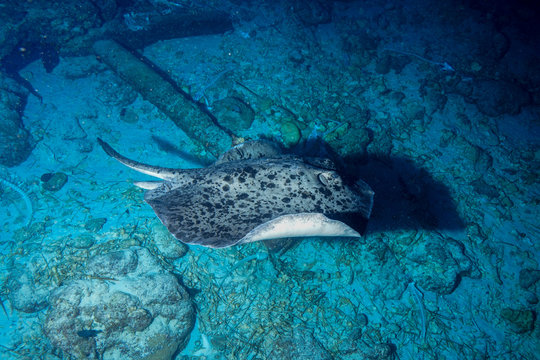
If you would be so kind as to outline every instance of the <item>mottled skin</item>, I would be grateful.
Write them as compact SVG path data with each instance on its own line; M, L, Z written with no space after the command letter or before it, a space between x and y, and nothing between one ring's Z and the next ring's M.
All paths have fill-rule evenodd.
M175 237L183 242L211 247L225 247L240 243L242 238L257 226L283 215L303 213L321 213L331 219L341 220L355 229L355 222L369 218L372 204L373 192L368 185L360 181L353 185L347 185L333 168L332 162L278 155L272 151L260 151L260 143L253 143L232 149L213 165L206 168L183 170L152 167L132 161L121 156L106 144L101 142L106 152L128 166L140 170L143 165L152 170L166 181L145 193L145 201L150 204L163 223ZM263 157L269 153L271 157Z

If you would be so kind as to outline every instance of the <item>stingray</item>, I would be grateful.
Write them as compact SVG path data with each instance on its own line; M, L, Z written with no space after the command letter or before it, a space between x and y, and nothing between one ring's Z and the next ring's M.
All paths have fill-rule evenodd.
M144 199L175 238L185 243L220 248L257 241L293 237L360 237L371 212L374 192L367 184L360 180L351 183L347 182L339 175L333 162L328 159L284 155L276 145L267 141L246 142L234 147L224 154L213 164L205 168L185 169L166 168L144 164L124 157L102 140L97 140L107 154L130 168L163 180L155 182L138 182L134 184L146 190Z

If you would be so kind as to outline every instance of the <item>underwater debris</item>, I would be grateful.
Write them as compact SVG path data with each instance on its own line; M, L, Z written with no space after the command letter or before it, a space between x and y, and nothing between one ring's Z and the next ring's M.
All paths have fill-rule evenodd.
M420 60L433 65L439 66L441 71L453 72L455 71L453 67L446 62L437 62L426 58L414 53L403 51L395 49L391 49L387 48L388 49L384 49L384 51L394 52L395 53L403 55L410 56L414 57Z
M224 75L234 70L234 66L233 65L229 65L223 70L216 75L215 75L213 79L202 88L194 95L193 96L193 100L197 101L198 102L204 97L206 97L205 92L210 88L216 84Z
M248 256L242 259L236 263L233 267L230 272L232 272L245 263L254 260L263 260L267 258L268 256L268 254L264 252L258 252L258 253Z
M416 286L415 282L413 281L408 284L408 288L415 300L420 311L421 327L420 337L423 342L425 342L426 332L426 320L424 307L422 299L423 295Z
M33 209L32 204L28 195L18 186L4 179L0 178L0 184L1 184L12 189L13 190L18 193L24 202L27 210L27 217L26 224L24 225L28 226L31 223L33 215Z
M220 284L218 288L218 293L220 292L228 276L231 274L238 268L244 264L250 261L255 260L263 260L268 258L268 254L265 252L258 252L258 253L251 255L245 257L237 262L223 277L223 279Z
M148 101L153 104L164 113L194 141L206 149L212 155L217 156L227 150L231 143L231 137L219 127L209 115L205 112L185 93L177 86L164 77L163 73L141 60L142 57L134 54L124 47L113 41L104 40L94 43L94 50L101 60L106 64L120 77L129 84Z
M9 320L9 315L5 306L2 298L0 296L0 304L4 313Z

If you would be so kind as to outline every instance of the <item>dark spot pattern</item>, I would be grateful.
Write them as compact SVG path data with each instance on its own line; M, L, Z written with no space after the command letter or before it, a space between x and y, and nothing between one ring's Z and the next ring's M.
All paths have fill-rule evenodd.
M236 197L237 200L244 200L248 198L250 196L246 193L240 193L242 194L238 194Z
M144 198L152 207L161 220L173 235L184 242L214 247L230 246L238 241L256 226L282 215L304 212L315 212L327 214L355 213L368 215L370 209L372 192L368 195L360 193L344 184L338 174L331 174L329 186L323 186L316 176L322 172L320 168L307 164L296 158L284 157L285 158L257 159L225 162L205 168L188 170L188 176L170 182L170 186L147 191Z

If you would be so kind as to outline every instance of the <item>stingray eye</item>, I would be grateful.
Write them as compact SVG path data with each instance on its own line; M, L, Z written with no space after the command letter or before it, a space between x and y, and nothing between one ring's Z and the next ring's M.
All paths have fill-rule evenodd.
M329 185L329 181L328 174L323 173L319 173L318 175L318 179L323 185L327 186Z

